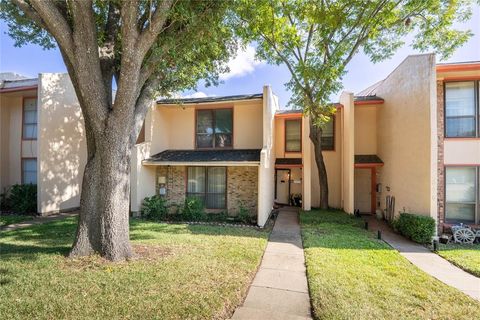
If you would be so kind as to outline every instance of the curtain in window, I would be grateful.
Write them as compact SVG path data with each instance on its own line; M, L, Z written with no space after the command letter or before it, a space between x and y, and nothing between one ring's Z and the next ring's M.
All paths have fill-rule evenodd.
M187 197L195 197L201 200L207 209L222 209L226 208L225 194L226 194L226 167L188 167L187 172Z
M23 117L23 139L37 139L37 102L36 98L30 98L24 100Z
M300 152L301 150L301 120L288 120L286 121L285 122L285 151L290 152Z
M447 137L474 137L476 134L476 116L474 90L474 81L470 82L451 82L445 84L445 95L446 117L446 133Z
M206 204L207 208L217 209L226 208L225 202L226 182L226 167L208 167L208 178L207 195Z
M459 222L469 223L475 221L476 191L476 168L472 167L453 168L446 168L446 221Z
M325 125L322 132L322 150L334 150L334 121L333 116L330 121L327 123Z
M203 202L205 202L205 188L206 180L205 167L188 167L187 178L188 178L187 185L187 197L195 197L199 198Z
M35 159L23 159L22 162L22 175L23 179L22 183L25 184L37 184L37 160Z
M214 144L213 143L214 131L213 122L214 124L213 114L212 110L197 110L197 122L196 135L197 139L196 143L198 148L213 148Z
M197 113L196 138L196 144L197 148L224 148L232 146L233 126L233 113L232 109L219 109L217 110L198 110Z
M215 147L219 148L232 147L232 134L233 124L232 109L220 109L215 111Z

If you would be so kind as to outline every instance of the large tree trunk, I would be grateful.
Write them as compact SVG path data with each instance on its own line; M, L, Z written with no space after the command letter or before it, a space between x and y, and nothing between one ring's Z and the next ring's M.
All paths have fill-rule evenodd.
M313 143L314 147L314 151L316 163L318 171L320 188L320 209L329 209L328 200L328 196L329 192L328 187L328 180L326 168L322 152L322 146L321 142L322 132L322 128L314 125L312 119L310 121L310 138Z
M130 152L124 151L123 155L112 146L106 150L100 151L87 163L84 175L80 206L80 217L76 237L70 256L86 256L95 252L110 260L115 261L127 259L133 255L129 241L129 220L130 168ZM116 145L105 139L102 144Z
M115 261L127 259L133 255L129 241L129 211L130 177L131 146L129 142L130 136L128 129L120 131L116 125L106 125L105 131L94 138L87 139L88 151L88 160L84 173L80 206L80 215L75 242L70 253L70 257L90 255L95 252L110 260Z

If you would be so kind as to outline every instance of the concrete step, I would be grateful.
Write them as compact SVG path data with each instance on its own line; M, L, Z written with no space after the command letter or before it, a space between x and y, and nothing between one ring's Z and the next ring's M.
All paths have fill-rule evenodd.
M299 316L291 314L279 312L275 312L253 308L245 307L237 308L232 318L230 319L239 320L310 320L313 318L309 317Z
M310 305L309 296L307 293L303 293L262 287L252 286L249 291L249 293L242 307L261 309L270 312L284 313L299 316L306 317L310 317Z

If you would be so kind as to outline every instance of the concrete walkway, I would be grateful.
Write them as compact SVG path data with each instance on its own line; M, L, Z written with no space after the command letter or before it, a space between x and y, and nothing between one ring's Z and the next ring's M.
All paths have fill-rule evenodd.
M282 208L279 213L265 251L261 265L251 285L244 304L236 309L232 319L265 320L273 319L277 320L290 319L294 320L311 319L310 312L310 304L303 249L298 218L298 210L294 208Z
M369 229L374 231L378 230L382 230L382 239L395 249L399 251L401 255L422 270L446 284L455 288L475 299L480 301L480 278L474 276L460 269L422 245L413 242L398 234L394 233L390 227L384 221L379 221L372 217L365 218L369 223Z
M74 212L69 212L56 214L47 216L39 216L35 217L31 220L29 220L22 222L14 224L12 224L2 227L0 227L0 231L9 231L27 227L34 225L50 222L78 215L78 211L72 211Z

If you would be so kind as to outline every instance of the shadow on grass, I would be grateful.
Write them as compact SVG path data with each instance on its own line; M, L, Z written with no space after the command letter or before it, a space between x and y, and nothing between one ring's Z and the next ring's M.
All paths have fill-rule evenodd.
M315 248L319 248L357 250L392 250L390 246L383 241L376 238L375 233L364 229L364 222L363 220L347 214L339 210L315 210L308 212L302 212L300 216L304 249Z
M5 261L13 259L20 259L29 261L38 259L38 255L42 254L55 255L67 255L74 240L77 224L77 218L65 218L67 219L45 223L10 231L5 231L1 232L0 241L0 260ZM267 238L268 232L264 230L260 230L253 228L247 228L201 225L171 224L159 223L136 219L132 219L130 225L130 238L132 241L151 240L160 239L159 234L184 235L230 236L237 237L250 237Z
M207 225L200 225L176 223L169 224L160 222L155 222L138 219L132 219L130 225L130 239L134 241L137 240L151 240L156 238L154 233L175 234L179 235L184 233L185 235L192 234L214 236L254 237L265 237L269 233L270 229L262 229L246 227Z

